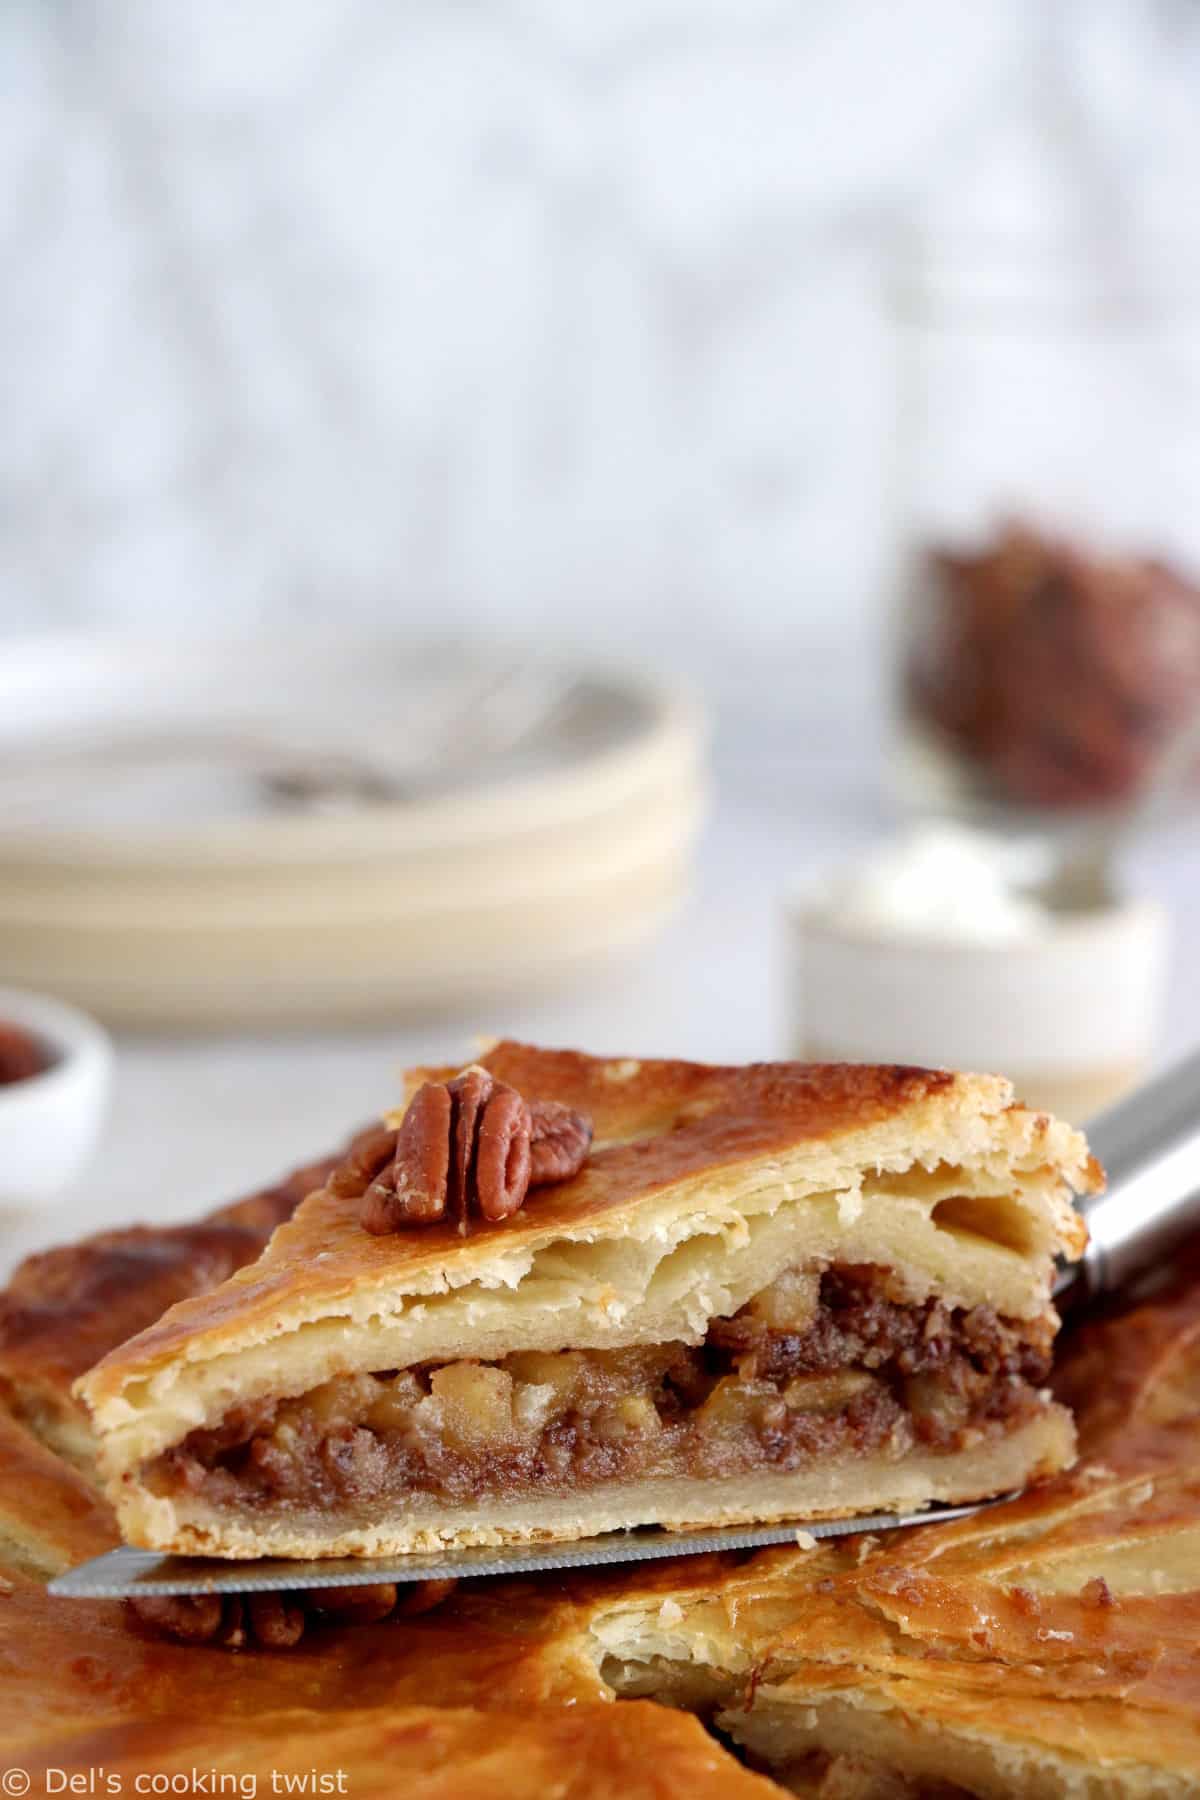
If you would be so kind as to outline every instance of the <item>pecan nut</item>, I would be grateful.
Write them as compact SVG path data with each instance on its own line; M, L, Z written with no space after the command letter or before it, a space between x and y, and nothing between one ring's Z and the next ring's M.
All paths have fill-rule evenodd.
M448 1083L426 1083L415 1095L397 1132L394 1156L366 1190L362 1222L373 1235L383 1235L405 1227L451 1217L462 1233L473 1210L492 1223L510 1216L522 1205L529 1183L531 1125L528 1106L516 1091L497 1081L485 1070L475 1065Z
M396 1135L394 1157L366 1190L363 1219L367 1229L377 1236L392 1232L410 1224L430 1222L444 1216L451 1157L453 1101L446 1084L425 1084L416 1094Z
M433 1579L407 1584L403 1595L399 1600L396 1609L398 1615L412 1617L432 1611L443 1603L458 1585L457 1578Z
M462 1227L465 1223L470 1208L472 1169L484 1107L493 1094L496 1085L488 1072L474 1065L445 1087L451 1099L453 1122L453 1137L446 1197L446 1212Z
M531 1185L542 1185L572 1179L581 1169L590 1149L593 1135L592 1122L588 1117L558 1102L534 1100L530 1103L531 1121Z
M131 1597L126 1603L129 1613L141 1623L157 1633L186 1643L204 1643L215 1639L221 1626L223 1607L222 1597L217 1594L191 1595L148 1595Z
M355 1181L368 1179L368 1165L379 1165L365 1192L362 1221L369 1232L381 1236L409 1225L450 1218L464 1234L472 1212L493 1224L508 1218L520 1208L530 1187L568 1179L579 1171L591 1145L592 1126L584 1116L554 1102L530 1102L476 1064L447 1083L427 1083L416 1093L397 1131L390 1161L383 1140L337 1176L335 1191L350 1192Z
M252 1642L267 1648L291 1649L303 1638L308 1623L349 1626L377 1623L393 1615L413 1616L437 1608L458 1585L454 1579L408 1583L401 1594L394 1584L382 1583L350 1588L316 1589L285 1593L267 1591L245 1595L139 1596L125 1600L126 1611L143 1627L159 1636L194 1645L210 1644L239 1650Z
M268 1648L290 1648L300 1641L305 1629L305 1612L296 1595L269 1591L247 1594L245 1601L250 1629L258 1643Z
M498 1083L479 1113L474 1170L476 1195L480 1212L488 1221L497 1222L515 1214L524 1201L531 1180L531 1118L528 1104L516 1090Z
M165 1596L149 1595L132 1597L125 1602L129 1613L143 1626L162 1636L188 1644L208 1643L239 1650L252 1641L266 1648L292 1648L304 1635L306 1619L302 1595L266 1592L237 1596L213 1594Z
M329 1621L344 1624L375 1623L387 1617L397 1608L397 1589L395 1584L382 1583L350 1587L308 1589L304 1596L306 1602Z
M368 1186L391 1162L395 1155L397 1135L396 1129L380 1125L358 1135L352 1142L349 1150L328 1176L329 1191L340 1197L360 1198Z

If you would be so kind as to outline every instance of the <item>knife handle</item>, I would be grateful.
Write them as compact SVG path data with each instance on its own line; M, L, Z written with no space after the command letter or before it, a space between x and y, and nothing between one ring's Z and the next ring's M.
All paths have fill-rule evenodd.
M1088 1300L1119 1289L1149 1267L1165 1259L1189 1232L1200 1230L1200 1053L1196 1053L1135 1091L1094 1120L1087 1129L1091 1148L1108 1173L1107 1191L1079 1202L1091 1239L1080 1263L1062 1273L1055 1289L1060 1294L1069 1289L1071 1300Z

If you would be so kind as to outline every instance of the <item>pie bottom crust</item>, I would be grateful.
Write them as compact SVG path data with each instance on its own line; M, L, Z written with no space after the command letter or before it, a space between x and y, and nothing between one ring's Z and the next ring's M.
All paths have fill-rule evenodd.
M963 1503L1007 1493L1072 1462L1075 1432L1069 1412L1051 1403L1006 1433L954 1452L910 1451L899 1459L880 1454L853 1456L792 1473L757 1472L724 1478L614 1482L589 1493L487 1498L453 1507L417 1494L405 1496L392 1516L355 1522L351 1508L343 1508L344 1527L336 1531L328 1512L292 1509L273 1522L259 1511L239 1517L231 1507L218 1513L198 1495L157 1496L140 1489L126 1496L123 1518L127 1539L146 1548L241 1559L267 1556L289 1558L368 1557L437 1552L450 1548L568 1540L650 1523L683 1529L912 1511L936 1502Z

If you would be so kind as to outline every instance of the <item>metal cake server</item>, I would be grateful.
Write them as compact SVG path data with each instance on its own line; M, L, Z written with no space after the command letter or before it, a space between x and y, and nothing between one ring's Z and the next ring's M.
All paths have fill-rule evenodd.
M53 1595L85 1598L297 1590L526 1573L610 1565L715 1551L740 1550L932 1523L969 1516L997 1500L964 1505L931 1507L920 1512L677 1532L647 1526L565 1542L467 1548L386 1558L236 1561L174 1557L123 1546L56 1577L48 1586ZM1189 1230L1200 1229L1200 1052L1142 1088L1094 1121L1088 1131L1093 1150L1110 1174L1107 1192L1080 1203L1092 1238L1081 1262L1061 1269L1054 1290L1061 1306L1085 1303L1125 1287L1151 1268L1169 1268L1170 1253Z
M169 1556L123 1546L56 1577L47 1587L56 1596L84 1598L296 1590L530 1573L647 1561L714 1551L748 1549L867 1532L966 1516L995 1500L901 1515L885 1514L809 1522L795 1520L771 1525L674 1532L650 1526L562 1542L511 1544L497 1547L473 1546L431 1554L405 1554L395 1557L300 1560L272 1559L239 1562Z
M1191 1231L1200 1231L1200 1052L1196 1052L1098 1116L1088 1127L1089 1143L1109 1176L1106 1192L1080 1201L1079 1208L1088 1225L1090 1241L1080 1262L1060 1268L1053 1293L1061 1309L1126 1289L1139 1277L1157 1269L1169 1270L1171 1253Z

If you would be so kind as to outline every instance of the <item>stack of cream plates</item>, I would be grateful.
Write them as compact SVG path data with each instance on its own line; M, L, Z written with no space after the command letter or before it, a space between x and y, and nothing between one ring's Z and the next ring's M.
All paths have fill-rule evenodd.
M702 797L700 729L687 701L636 679L380 642L193 644L57 638L5 645L0 660L0 981L54 991L117 1023L208 1026L383 1019L530 989L651 934L673 907L685 885Z

